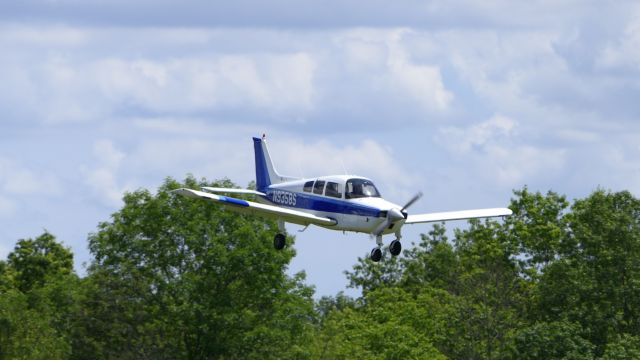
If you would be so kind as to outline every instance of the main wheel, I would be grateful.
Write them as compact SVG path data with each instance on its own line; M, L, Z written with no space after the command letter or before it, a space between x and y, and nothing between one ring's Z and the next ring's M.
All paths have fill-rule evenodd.
M382 252L380 248L378 247L374 248L373 248L371 252L370 257L373 262L378 262L381 260L382 256Z
M274 248L278 250L282 250L285 247L286 243L286 239L284 234L279 233L275 235L274 240Z
M402 247L400 241L396 239L397 240L394 240L390 243L389 248L391 255L396 256L400 254Z

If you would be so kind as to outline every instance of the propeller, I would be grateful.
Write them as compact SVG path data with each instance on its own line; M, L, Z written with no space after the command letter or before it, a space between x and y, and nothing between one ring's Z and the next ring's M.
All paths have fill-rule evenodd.
M387 227L396 222L405 218L404 215L405 210L407 209L423 196L422 192L419 192L410 199L401 209L393 208L388 210L386 219L375 229L372 235L377 236L381 235Z

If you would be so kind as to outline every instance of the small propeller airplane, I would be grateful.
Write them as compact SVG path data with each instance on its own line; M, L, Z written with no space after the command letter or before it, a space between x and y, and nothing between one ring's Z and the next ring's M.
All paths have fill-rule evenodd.
M192 198L200 198L228 206L228 209L243 213L259 215L277 220L279 232L274 238L274 247L279 250L286 247L285 222L306 226L314 225L333 230L367 233L376 239L377 246L371 250L370 257L372 261L377 262L382 258L383 235L394 233L396 238L389 244L389 251L393 257L401 253L401 230L403 225L465 219L510 216L513 212L507 208L494 208L410 215L406 210L422 197L422 193L418 193L403 206L392 203L383 199L373 182L367 178L349 175L333 175L304 179L282 176L275 169L268 151L265 134L260 138L253 137L255 157L256 190L227 188L202 187L202 191L185 188L174 190L175 193ZM255 195L257 202L245 200L217 194L244 194Z

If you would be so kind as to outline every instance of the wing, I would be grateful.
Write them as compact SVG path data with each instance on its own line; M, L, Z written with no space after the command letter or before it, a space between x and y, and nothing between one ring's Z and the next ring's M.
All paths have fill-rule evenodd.
M328 226L337 224L335 220L330 218L317 216L312 214L297 210L270 205L262 204L255 202L223 196L185 188L174 190L172 192L188 197L205 199L223 205L228 205L230 210L242 213L260 215L283 220L287 222L303 225L311 224Z
M409 215L408 216L404 224L409 224L433 222L464 219L481 218L504 216L508 216L512 215L512 211L507 208L493 208L489 209L482 209L458 211L423 214Z
M265 196L266 194L255 190L228 188L206 187L202 187L202 190L213 193L222 193L241 194L245 194L256 195Z

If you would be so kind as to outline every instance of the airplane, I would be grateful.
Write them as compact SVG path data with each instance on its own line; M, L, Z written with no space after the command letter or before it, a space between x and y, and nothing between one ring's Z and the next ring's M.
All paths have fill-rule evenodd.
M353 175L333 175L310 178L297 178L285 176L276 171L268 151L265 134L261 138L253 137L255 158L256 190L228 188L204 187L199 190L180 188L172 192L188 197L205 199L226 206L229 210L276 219L279 231L274 237L274 248L281 251L286 245L285 222L292 223L304 226L303 232L310 224L337 231L367 233L376 239L377 246L371 250L370 259L376 263L382 259L383 235L394 233L396 238L389 244L389 251L393 257L401 253L401 230L404 225L476 218L503 217L513 215L509 208L497 208L418 214L409 214L406 210L422 197L422 193L418 193L402 206L384 200L371 179ZM249 201L219 194L244 194L255 195L257 201Z

